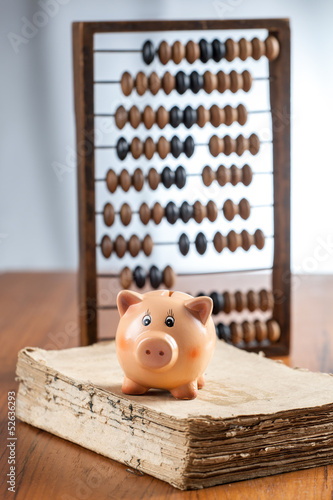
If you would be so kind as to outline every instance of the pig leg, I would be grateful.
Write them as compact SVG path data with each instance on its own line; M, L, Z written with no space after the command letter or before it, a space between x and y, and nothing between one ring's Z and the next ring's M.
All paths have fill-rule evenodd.
M198 387L198 389L202 389L203 388L205 384L204 376L202 373L202 375L198 377L197 381Z
M188 383L175 388L171 390L170 391L173 396L178 399L193 399L197 397L198 386L197 385L197 381L193 381L195 382Z
M124 379L122 386L122 392L125 394L134 395L138 395L146 393L149 389L149 388L143 386L133 381L125 376Z

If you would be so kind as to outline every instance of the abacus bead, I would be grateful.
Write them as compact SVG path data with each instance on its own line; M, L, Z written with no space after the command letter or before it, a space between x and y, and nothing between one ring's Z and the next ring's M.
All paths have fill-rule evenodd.
M202 179L205 186L210 186L215 179L215 174L211 167L207 165L208 166L205 166L202 172Z
M230 76L222 71L219 71L217 74L218 84L217 88L218 92L223 93L230 88Z
M156 225L160 224L161 221L165 214L164 208L162 207L160 203L156 202L153 207L152 212L152 218L153 220Z
M178 189L182 189L185 186L186 182L186 172L183 166L178 166L175 172L175 183Z
M165 214L167 221L171 224L175 224L179 217L179 209L175 204L175 203L171 201L172 202L167 203L166 207L165 208Z
M274 320L272 319L267 321L267 332L268 338L270 341L271 342L275 342L279 340L281 333L279 324Z
M196 201L193 206L194 213L193 217L194 219L197 223L201 223L206 216L207 212L206 207L204 207L200 201Z
M250 166L246 164L242 167L242 181L245 186L249 186L251 184L253 176L252 170Z
M110 192L113 193L116 191L118 184L118 178L115 172L111 169L109 169L107 173L106 180L107 187Z
M265 45L266 55L269 61L275 60L278 57L280 49L278 40L273 36L270 35L265 41Z
M255 320L254 325L255 327L256 339L258 342L262 342L262 341L267 339L267 329L266 324L259 320Z
M132 106L129 111L129 119L130 123L133 128L137 128L140 125L141 121L141 114L139 110L136 106Z
M265 43L257 38L256 36L252 41L252 55L253 59L258 60L265 54Z
M251 134L251 135L249 138L250 145L249 146L249 150L252 155L256 155L259 151L260 147L260 142L259 137L255 134Z
M133 279L133 275L131 270L127 267L125 267L121 272L120 278L120 282L123 289L126 289L130 287L132 283Z
M231 340L233 344L237 344L241 342L243 339L243 331L241 325L235 322L232 322L230 325L231 336Z
M156 95L159 91L161 88L161 80L159 76L158 76L156 72L152 72L149 78L148 84L150 92L154 95Z
M238 115L237 110L229 105L228 105L224 107L225 115L225 123L228 127L229 126L234 123L237 119Z
M115 116L115 122L118 129L122 129L124 127L128 120L128 114L124 106L119 106L116 111Z
M224 305L223 312L227 313L228 314L233 310L235 310L235 297L233 293L225 292L223 294L224 301Z
M183 113L179 108L178 106L175 106L171 108L170 113L170 125L174 128L178 127L182 122L183 120Z
M138 266L134 269L133 274L133 278L135 283L138 288L143 288L145 285L146 279L146 275L142 267L140 266Z
M149 277L152 288L157 289L161 284L163 280L163 275L161 271L154 265L150 268L149 275Z
M226 47L226 58L229 62L234 60L235 58L239 56L239 47L238 43L233 40L229 38L230 39L227 39L225 43Z
M204 84L204 79L202 75L199 75L197 71L193 71L190 75L190 86L191 90L193 93L197 93L203 88Z
M162 80L162 85L164 92L168 95L169 95L171 91L175 89L176 84L175 77L168 72L166 72L163 77Z
M231 154L236 151L236 140L232 138L228 135L227 135L223 138L224 144L224 154L229 156Z
M268 291L264 289L259 292L259 295L260 309L265 312L266 311L270 309L270 302L269 293L267 292Z
M177 72L175 77L176 79L176 89L178 93L182 95L183 94L190 88L190 77L183 72L184 71L181 71Z
M147 203L142 203L139 209L139 213L140 219L143 224L147 225L151 218L151 211Z
M121 87L122 91L125 96L129 96L131 93L134 87L134 81L132 77L129 72L124 72L121 78Z
M243 86L243 79L242 75L233 70L233 71L230 72L230 89L232 93L235 93L239 91Z
M244 91L244 92L248 92L251 89L253 80L251 74L250 75L249 71L246 70L242 72L243 83L242 87Z
M249 217L251 212L251 208L248 200L244 198L240 200L238 208L239 213L240 217L244 220L247 220Z
M220 340L229 341L230 341L231 333L229 325L226 325L222 323L218 323L218 324L216 327L216 331L217 335Z
M228 243L228 247L231 252L235 252L241 245L242 241L241 235L238 234L233 230L229 232L227 237Z
M265 242L265 237L263 232L259 229L257 229L254 234L254 238L256 247L260 250L264 248Z
M113 225L115 217L115 211L113 205L110 203L106 203L104 207L103 214L104 222L109 228L112 224Z
M180 157L179 156L183 151L183 145L179 138L177 136L173 136L171 140L171 151L172 155L176 158Z
M127 203L124 203L121 207L120 213L120 217L122 224L126 226L130 223L132 215L132 211L130 207Z
M136 257L141 249L141 244L140 240L137 235L132 235L129 240L128 243L128 248L129 252L132 257Z
M255 339L255 327L253 323L248 321L244 321L242 324L243 334L243 339L245 343L249 343L254 341Z
M249 147L249 140L244 137L243 135L239 135L236 139L235 151L238 156L241 156Z
M151 237L148 233L144 238L142 244L142 249L145 255L148 256L152 253L153 247L153 242Z
M138 191L138 192L142 190L144 183L144 177L143 173L141 169L138 168L134 171L132 179L132 183L136 191Z
M228 247L228 245L227 238L224 236L218 231L214 236L213 242L215 250L219 253L220 253L224 250L223 249Z
M161 175L161 179L163 184L166 188L170 188L175 182L175 173L169 168L171 167L165 167L162 171Z
M223 139L220 138L215 135L211 137L211 138L209 141L209 150L212 155L212 156L216 157L221 153L224 151L224 143Z
M149 40L147 40L144 44L142 50L142 54L144 62L148 65L154 60L155 53L153 43Z
M184 123L185 127L189 129L190 128L196 123L197 119L197 112L191 106L187 106L184 111Z
M135 84L137 92L141 97L148 89L148 79L146 75L142 72L140 71L136 76Z
M171 148L170 146L170 142L163 136L159 138L157 145L157 150L160 157L160 158L165 159L168 154L170 153Z
M240 291L236 291L235 294L235 310L238 312L242 312L245 307L246 302L246 298L244 293Z
M201 232L196 236L195 243L196 249L199 254L202 255L206 252L207 248L207 239L203 233Z
M230 169L227 169L225 166L221 165L220 165L217 170L216 174L216 178L220 186L225 186L230 180Z
M114 248L116 253L119 258L122 258L124 255L127 249L127 244L125 239L122 235L118 235L114 243Z
M159 46L158 52L160 61L163 65L167 64L170 60L172 55L172 51L171 47L166 41L162 41Z
M233 220L234 217L236 213L235 209L235 205L232 201L232 200L229 199L225 201L223 205L223 213L225 218L229 221Z
M239 104L236 109L237 109L237 120L239 124L243 126L247 121L247 111L244 105L240 104Z
M212 45L204 39L201 39L199 42L200 54L200 60L204 63L208 62L212 57L213 56L213 52Z
M192 218L194 211L193 206L192 206L186 201L184 201L181 206L180 209L180 217L183 222L186 223Z
M146 106L144 110L142 118L145 126L148 130L149 129L154 125L156 118L154 110L150 107L152 106Z
M185 256L188 254L190 247L190 242L188 236L184 233L182 233L178 241L179 249L182 255Z
M120 160L124 160L126 157L129 151L129 146L126 140L122 137L118 140L116 148L117 152L117 154Z
M216 205L214 201L210 200L210 202L209 200L206 206L207 216L207 217L210 222L214 222L216 219L218 215L218 210Z
M186 44L186 58L189 63L192 64L200 57L200 48L198 44L191 40Z
M170 120L169 116L169 112L162 106L160 106L157 111L156 116L156 122L159 128L162 129L168 124Z
M138 137L134 137L131 143L130 149L132 154L133 158L138 159L143 153L144 147L143 143Z
M155 168L151 168L149 171L148 176L148 181L149 185L152 190L156 190L160 182L160 173L159 175Z
M250 290L247 294L247 308L248 308L251 313L259 308L258 294L252 290Z
M206 71L204 74L203 79L204 77L204 88L205 92L209 94L218 88L218 76L209 71Z
M131 185L131 177L126 169L122 169L122 170L119 176L119 183L123 190L126 192L128 191Z
M215 127L219 127L221 124L226 123L226 114L225 109L221 108L216 105L214 105L209 109L210 114L210 118L211 124Z
M169 266L166 266L163 272L163 282L168 289L174 288L173 287L175 282L176 276L172 268L168 265Z
M185 47L180 41L175 41L172 47L172 58L175 64L179 64L185 57L186 52Z
M195 147L193 138L190 136L189 136L185 139L184 144L184 151L185 155L189 158L193 155L194 151L194 147Z
M212 298L213 304L212 314L216 315L220 313L222 311L223 307L223 299L222 294L216 292L212 292L210 295L211 300Z
M198 126L202 128L203 127L207 124L206 123L210 121L210 113L204 106L200 105L197 109L197 122Z
M247 251L250 249L253 243L254 239L253 237L248 231L244 230L241 233L242 243L241 245L244 250Z
M224 58L226 54L226 49L225 44L217 39L214 39L212 43L212 57L215 62L220 62L222 58Z
M144 153L146 157L146 158L150 160L153 156L156 150L156 146L152 138L150 137L149 137L145 140L144 147Z
M239 40L239 56L242 61L246 60L246 59L252 55L252 46L251 42L250 42L244 38L243 38Z
M104 235L101 242L101 247L102 253L105 258L109 258L111 255L113 249L113 245L111 240L109 236L108 235Z
M232 165L229 170L231 175L230 181L233 186L236 186L242 179L242 174L240 169L234 165Z

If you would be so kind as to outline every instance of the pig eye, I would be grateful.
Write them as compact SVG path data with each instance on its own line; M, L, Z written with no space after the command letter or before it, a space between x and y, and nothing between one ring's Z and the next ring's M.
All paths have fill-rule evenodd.
M144 326L148 326L151 322L151 316L149 315L145 315L142 320L142 322Z
M165 320L165 322L166 326L171 327L173 327L175 322L175 321L174 317L170 316L167 316Z

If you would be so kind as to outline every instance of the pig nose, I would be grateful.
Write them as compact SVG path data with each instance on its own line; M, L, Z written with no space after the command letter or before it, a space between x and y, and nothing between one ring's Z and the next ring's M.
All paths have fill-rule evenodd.
M144 368L158 371L162 371L173 366L178 356L178 347L173 337L169 335L156 333L154 334L149 333L149 335L140 338L137 344L136 355L137 360Z

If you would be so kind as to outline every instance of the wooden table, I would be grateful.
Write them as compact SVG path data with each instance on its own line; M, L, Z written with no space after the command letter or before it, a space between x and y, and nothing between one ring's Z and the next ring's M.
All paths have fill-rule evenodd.
M182 492L159 480L147 475L136 476L125 466L16 420L16 494L7 491L8 456L7 439L7 391L17 391L17 384L14 379L17 351L27 345L51 348L64 348L78 345L78 318L76 296L76 277L72 274L30 273L10 273L0 276L1 383L1 434L2 438L0 498L55 500L124 499L173 499L214 499L247 500L255 499L312 500L333 499L333 465L209 488L205 490ZM293 290L293 326L291 355L283 361L293 366L301 366L317 371L333 372L333 276L315 276L295 276Z

